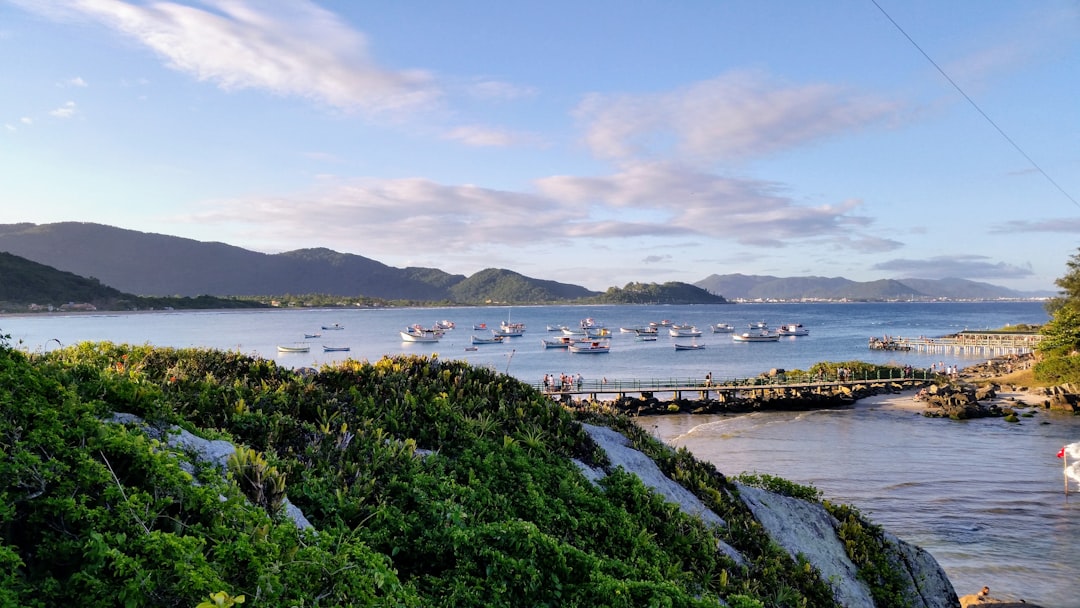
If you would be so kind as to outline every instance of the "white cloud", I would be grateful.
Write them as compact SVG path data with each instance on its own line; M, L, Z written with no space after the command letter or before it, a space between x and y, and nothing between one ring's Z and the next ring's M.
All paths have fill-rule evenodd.
M243 226L246 240L260 240L265 247L282 247L286 243L334 243L345 250L400 250L403 246L421 256L452 250L463 256L494 246L520 245L526 229L530 245L559 247L574 243L587 243L590 247L644 237L677 238L686 245L705 240L776 248L810 240L853 251L882 251L900 246L894 241L876 239L861 232L871 221L856 214L862 203L852 200L829 205L801 206L779 193L778 185L753 180L722 178L669 165L639 165L610 176L586 178L559 176L538 180L535 193L514 192L467 185L443 185L422 178L346 180L326 176L309 192L283 197L260 197L207 201L205 211L177 219L192 223Z
M169 67L229 90L256 88L277 94L308 98L337 108L376 111L402 110L430 103L440 95L428 74L418 70L390 70L379 67L369 55L365 36L353 30L331 13L306 0L270 0L255 3L242 0L205 0L206 9L169 2L141 4L119 0L83 0L72 5L56 2L22 3L28 8L56 18L57 13L74 13L89 17L141 43L165 59Z
M522 141L527 141L531 138L500 129L479 125L469 125L455 128L448 131L444 134L444 138L459 141L467 145L477 147L507 147Z
M87 87L88 83L84 79L80 77L75 77L68 80L65 84L69 86L80 87L80 88Z
M64 105L49 112L50 115L58 118L65 119L70 118L76 114L76 103L72 101L68 101Z
M617 159L665 156L699 163L766 154L839 133L858 129L882 120L896 112L898 104L884 100L858 96L842 88L825 84L794 86L773 82L760 73L735 72L671 92L648 95L590 95L578 106L574 115L585 125L587 146L599 157Z
M29 117L22 117L19 119L22 124L26 125L30 125L33 123L33 119Z
M467 89L471 95L479 99L508 101L531 97L535 96L537 92L535 88L516 85L500 81L490 80L480 80L470 84Z
M923 259L896 259L875 265L873 269L903 273L902 277L912 277L936 279L953 278L1002 280L1028 277L1035 274L1030 266L1020 266L1003 262L991 262L988 257L979 255L955 255L951 256L939 256Z

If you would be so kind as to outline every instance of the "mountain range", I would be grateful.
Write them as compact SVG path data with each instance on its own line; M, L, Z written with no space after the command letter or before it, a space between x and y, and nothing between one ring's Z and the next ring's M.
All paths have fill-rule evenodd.
M0 225L0 250L62 271L85 277L126 293L147 296L263 296L293 294L320 294L426 302L482 303L489 302L521 302L544 303L587 300L607 296L625 296L632 291L640 294L642 284L630 283L625 290L611 288L606 295L581 286L527 277L511 270L490 268L467 276L424 267L396 268L365 257L319 247L276 254L261 253L218 242L206 242L91 223L62 222L47 224L24 223ZM956 279L931 280L913 279L858 282L841 278L752 276L739 274L712 275L693 284L664 284L671 290L699 292L698 302L733 300L797 300L1018 299L1036 296L985 283Z

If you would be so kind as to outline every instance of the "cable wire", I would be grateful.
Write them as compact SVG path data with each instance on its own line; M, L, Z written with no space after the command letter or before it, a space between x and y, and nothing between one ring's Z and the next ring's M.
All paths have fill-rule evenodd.
M1041 174L1059 191L1076 206L1080 208L1080 203L1061 186L1030 156L987 114L979 106L920 46L885 10L876 0L870 0L879 10L896 28L937 70L970 104L989 124L993 126L1002 137L1009 143Z

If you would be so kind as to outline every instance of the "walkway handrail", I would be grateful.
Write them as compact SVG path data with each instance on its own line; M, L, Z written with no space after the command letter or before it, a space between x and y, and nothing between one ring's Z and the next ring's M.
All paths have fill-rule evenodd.
M709 383L702 377L686 378L617 379L583 379L579 382L575 377L563 386L558 377L554 378L554 386L545 386L542 381L531 385L538 390L548 392L600 393L629 393L703 390L774 387L815 384L863 384L869 382L900 380L932 380L936 374L927 369L915 369L907 376L902 369L888 369L875 372L849 373L842 378L835 374L784 373L773 376L760 376L741 378L714 379Z

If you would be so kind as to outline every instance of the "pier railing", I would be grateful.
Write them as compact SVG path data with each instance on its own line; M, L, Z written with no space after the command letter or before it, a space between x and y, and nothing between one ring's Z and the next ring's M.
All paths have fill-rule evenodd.
M1044 336L1036 333L982 331L970 331L966 330L954 335L936 338L921 337L915 338L892 337L870 338L870 349L912 351L924 353L995 356L1020 355L1032 352Z
M793 388L833 387L840 385L856 386L881 382L925 382L934 378L935 374L927 369L911 369L906 373L902 368L859 372L851 371L844 374L779 373L775 375L707 380L701 377L633 379L570 379L565 383L556 378L550 386L540 382L532 384L537 390L548 393L578 395L583 394L592 395L609 394L613 395L696 392L728 392L742 390Z

